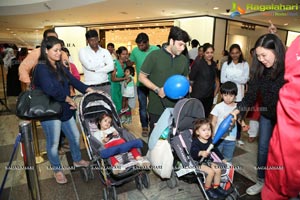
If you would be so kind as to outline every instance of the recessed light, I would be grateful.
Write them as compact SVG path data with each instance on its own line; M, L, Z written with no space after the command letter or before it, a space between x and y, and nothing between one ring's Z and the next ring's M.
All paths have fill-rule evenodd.
M215 7L212 9L217 10L219 9L219 7Z
M288 23L284 23L284 26L288 26L289 24Z
M138 16L137 15L136 19L140 19L142 17Z
M5 29L9 31L10 29L11 28L7 28Z

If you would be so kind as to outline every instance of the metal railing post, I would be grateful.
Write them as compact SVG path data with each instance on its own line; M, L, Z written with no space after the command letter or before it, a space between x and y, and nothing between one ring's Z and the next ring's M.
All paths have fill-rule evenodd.
M22 141L22 148L24 164L27 179L27 183L29 190L31 194L32 200L40 200L40 191L37 172L35 157L33 145L33 136L31 122L29 121L23 121L19 123L19 129L22 136L21 143Z

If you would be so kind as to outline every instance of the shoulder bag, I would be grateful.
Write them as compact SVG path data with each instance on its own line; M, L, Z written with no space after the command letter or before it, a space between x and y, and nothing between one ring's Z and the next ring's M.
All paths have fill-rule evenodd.
M34 71L33 74L33 78L30 85L30 90L25 91L20 94L17 100L16 109L16 114L19 118L27 120L46 120L55 119L59 118L62 113L62 108L61 104L57 101L56 101L51 97L45 94L42 90L38 89L32 89L32 85L34 77Z

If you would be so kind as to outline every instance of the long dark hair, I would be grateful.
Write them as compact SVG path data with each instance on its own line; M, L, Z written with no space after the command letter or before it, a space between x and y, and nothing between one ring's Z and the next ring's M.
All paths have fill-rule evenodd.
M128 53L128 49L124 46L120 46L116 51L116 53L119 60L120 55L123 51L127 51Z
M239 45L237 44L232 44L230 47L229 51L227 64L229 65L232 61L232 56L231 58L230 52L234 49L238 49L241 53L239 57L238 63L243 63L245 60L243 56L243 54Z
M41 46L41 54L39 58L39 63L43 63L47 65L46 66L51 72L55 74L56 79L62 83L63 83L65 79L62 77L65 77L68 81L69 79L64 70L64 67L60 60L55 62L56 68L52 67L47 55L46 50L53 48L53 46L57 44L61 44L61 40L53 36L49 36L42 41Z
M261 47L273 51L273 52L275 56L275 60L272 69L271 77L273 80L277 78L280 74L284 73L285 63L285 48L283 44L279 38L274 34L265 34L260 37L256 42L254 48ZM255 54L253 57L252 63L252 67L250 69L250 77L258 79L258 78L262 77L265 67L258 59L255 52Z

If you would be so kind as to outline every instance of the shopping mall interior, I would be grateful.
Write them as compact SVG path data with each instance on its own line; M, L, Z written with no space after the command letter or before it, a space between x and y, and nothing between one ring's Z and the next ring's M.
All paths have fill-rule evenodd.
M84 81L82 68L78 56L79 49L87 45L85 37L86 30L95 29L99 32L99 45L105 48L108 43L114 43L116 49L121 46L125 46L130 52L136 46L135 39L138 33L144 32L149 35L150 45L161 45L167 42L169 31L172 26L177 26L188 32L192 40L196 39L202 44L209 42L215 46L214 60L221 60L223 50L229 48L231 44L235 43L239 44L246 60L251 63L249 52L259 36L266 33L270 20L277 28L277 34L287 48L300 33L300 21L299 0L284 1L285 4L292 5L289 10L257 10L248 6L276 4L283 3L276 0L254 0L249 3L216 0L206 1L185 0L143 1L129 0L125 1L119 0L72 0L61 1L57 0L29 0L25 3L11 0L0 0L0 40L1 54L4 50L4 44L15 45L19 48L27 47L30 51L41 43L43 31L49 28L54 28L60 38L64 41L81 76L81 80ZM15 147L16 138L20 131L20 127L23 121L15 115L17 96L6 96L6 71L1 64L0 77L0 181L4 180L8 173L0 199L7 200L25 200L29 199L56 200L81 200L104 199L106 186L101 182L99 171L93 170L94 176L87 181L79 168L74 170L70 153L67 149L59 155L63 166L67 166L65 173L68 180L68 184L60 185L56 183L46 154L46 141L39 121L29 121L32 128L31 146L33 151L33 158L36 166L35 170L37 181L30 181L27 172L24 168L25 157L20 144ZM140 187L134 179L115 188L119 200L155 200L174 199L178 200L189 199L205 199L198 182L179 179L175 187L170 188L166 179L162 179L151 170L147 171L150 185ZM233 160L235 171L233 183L242 200L259 200L261 195L250 196L246 194L246 189L255 183L256 179L257 139L253 142L248 142L248 132L242 132L242 139L245 145L237 145ZM131 124L124 124L124 128L143 141L142 155L146 155L148 150L148 137L143 137L139 118L138 104L132 112L133 119ZM89 159L84 140L81 137L81 151L84 158ZM237 15L232 15L236 10L236 6L247 12ZM8 170L7 165L12 158L12 169ZM191 44L187 43L187 48L191 50ZM15 157L10 157L16 149ZM31 187L32 182L36 182L35 187ZM77 125L83 134L80 124Z

